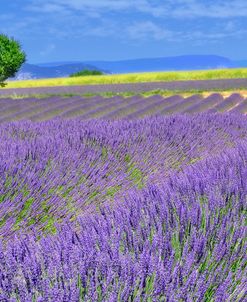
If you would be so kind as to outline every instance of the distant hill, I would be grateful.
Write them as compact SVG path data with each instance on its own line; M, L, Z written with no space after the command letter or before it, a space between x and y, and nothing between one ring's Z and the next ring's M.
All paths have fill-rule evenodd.
M237 61L233 61L233 67L237 67L235 68L240 67L247 67L247 60L241 60Z
M14 78L10 78L10 80L13 79L22 80L29 79L50 78L63 77L67 77L71 74L80 71L84 69L104 71L96 67L85 63L79 62L77 63L66 63L63 65L59 65L59 66L51 64L53 66L40 66L32 64L24 63Z
M191 70L208 69L223 68L227 68L232 67L232 61L228 58L212 55L186 55L182 56L178 56L159 58L152 58L118 61L111 62L107 61L90 61L84 63L90 64L105 69L109 70L114 73L137 72L162 71L166 71Z
M165 57L157 58L147 58L127 60L115 61L86 61L82 63L84 63L93 65L103 69L108 70L113 73L137 72L154 71L188 70L211 69L239 67L241 66L246 67L247 61L233 61L228 58L220 56L214 55L186 55L182 56ZM70 62L51 62L49 63L42 63L36 65L43 66L57 66L62 63L65 64L72 63ZM78 61L73 63L79 63Z
M247 67L247 60L237 61L230 60L229 58L215 55L185 55L183 56L179 56L155 58L148 58L127 60L115 61L92 61L80 62L76 61L62 62L53 62L33 64L23 64L22 68L16 75L15 79L42 78L62 77L66 77L72 73L85 69L96 69L108 73L119 74L124 73L143 72L191 70L201 70L225 68Z
M60 66L65 65L78 64L82 64L82 62L80 61L63 61L59 62L55 62L41 63L37 63L33 65L35 65L43 67L49 67Z

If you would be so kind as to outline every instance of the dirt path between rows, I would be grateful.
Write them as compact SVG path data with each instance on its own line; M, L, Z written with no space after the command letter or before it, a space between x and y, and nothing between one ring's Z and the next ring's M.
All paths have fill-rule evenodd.
M161 82L136 83L126 84L103 84L91 85L69 86L61 86L29 88L20 88L0 89L0 95L10 95L15 94L20 95L25 94L41 94L52 93L56 94L63 93L76 93L80 94L87 93L119 92L130 92L128 91L139 93L157 89L168 90L172 91L173 90L187 90L198 89L202 90L223 89L232 89L247 88L247 79L223 79L218 80L197 80L183 81Z

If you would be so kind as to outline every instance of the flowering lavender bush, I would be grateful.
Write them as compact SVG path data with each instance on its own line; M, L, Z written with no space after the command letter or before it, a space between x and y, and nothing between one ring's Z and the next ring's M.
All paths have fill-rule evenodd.
M0 301L132 301L218 301L246 301L247 274L247 229L246 225L247 169L247 119L242 115L198 114L161 117L150 117L140 120L120 120L116 121L92 120L86 121L57 119L39 123L27 121L0 124L0 139L5 143L0 145L0 172L2 176L0 190Z

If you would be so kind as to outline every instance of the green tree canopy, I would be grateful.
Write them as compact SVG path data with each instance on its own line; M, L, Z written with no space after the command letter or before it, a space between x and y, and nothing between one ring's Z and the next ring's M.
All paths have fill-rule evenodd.
M7 85L3 83L3 82L10 77L16 76L15 75L15 73L19 70L21 66L26 60L26 55L21 49L20 43L12 38L10 38L6 35L2 34L0 34L0 86L2 86Z
M71 74L70 77L88 76L91 75L103 75L104 73L98 70L92 70L84 69L84 70Z

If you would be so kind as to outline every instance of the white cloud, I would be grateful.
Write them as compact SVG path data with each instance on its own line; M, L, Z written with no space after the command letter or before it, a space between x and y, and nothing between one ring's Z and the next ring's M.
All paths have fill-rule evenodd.
M28 5L26 8L27 10L35 12L50 13L62 13L66 12L66 8L62 5L61 4L49 3L43 3L43 5Z
M172 38L174 36L175 32L165 29L150 21L145 21L143 22L136 22L132 24L127 27L126 31L130 38L136 40L150 39L150 37L155 40L159 40L168 39Z
M236 26L234 22L232 21L228 21L225 25L225 30L230 32L236 29Z
M1 14L0 17L0 21L8 21L14 18L14 14Z
M26 7L26 9L49 13L70 10L80 11L86 14L98 15L113 11L118 12L127 12L131 11L136 12L141 12L156 17L191 18L205 17L214 18L247 17L247 0L224 1L222 0L209 1L197 0L199 1L191 0L166 0L165 4L164 1L140 0L98 0L94 1L90 0L50 0L48 4L40 0L32 0Z
M162 40L179 42L187 41L191 41L194 43L198 42L203 44L203 40L208 42L215 41L229 37L242 37L247 34L247 30L241 29L237 29L229 22L228 27L220 28L216 30L213 28L209 31L208 29L204 30L195 30L191 29L186 31L185 29L181 31L168 29L157 23L149 21L145 21L143 22L135 22L126 27L126 32L127 36L136 41L147 40L155 40L157 41Z
M173 17L184 18L182 17L193 18L205 17L210 18L228 18L247 17L247 2L244 0L239 0L225 1L221 0L209 1L178 0L174 0L172 3L176 5L175 9L171 13ZM182 3L184 5L179 6L178 3Z
M55 44L51 43L52 44L47 45L47 47L41 51L40 52L39 54L44 57L48 55L53 52L53 51L56 47L55 48Z
M221 18L231 15L247 14L247 1L240 0L223 2L219 0L205 2L201 0L167 0L163 5L161 1L147 0L63 0L50 0L49 2L41 0L28 0L26 5L23 5L23 9L32 11L32 17L25 16L8 23L7 21L3 28L8 29L7 32L17 34L23 37L28 37L34 34L38 37L44 37L44 32L50 37L54 36L58 39L64 40L71 37L78 39L86 36L99 37L113 37L122 42L129 39L139 41L151 40L158 41L192 41L196 43L206 39L209 41L219 40L227 37L244 37L247 32L239 26L242 23L234 19L226 19L223 23ZM202 18L206 16L216 17L218 19L213 22L202 23ZM165 20L171 20L171 17L180 18L175 25L171 25ZM191 21L195 22L196 26L187 27ZM136 21L132 21L134 16L137 16ZM139 14L134 14L129 17L130 12ZM42 53L46 53L43 49ZM220 18L217 17L221 14Z
M50 0L48 4L41 0L31 0L29 4L23 8L27 10L48 13L53 13L54 9L57 11L76 11L81 12L87 16L92 17L98 17L106 13L111 12L129 12L131 11L144 13L158 17L164 15L169 14L168 9L165 4L160 5L154 4L149 0L99 0L95 1L89 0Z
M200 39L206 39L207 41L214 40L218 40L229 37L234 37L238 36L239 37L243 36L247 34L247 30L238 30L234 31L224 30L226 31L212 32L194 31L190 33L184 33L184 38L187 39L191 40Z
M72 10L81 11L87 14L87 11L94 12L102 13L110 11L119 11L133 9L138 8L140 4L141 6L145 6L149 3L145 0L117 0L119 1L111 0L103 0L99 1L83 0L69 0L71 1L63 0L52 0L47 4L40 0L33 1L25 7L28 10L33 10L42 12L53 12L54 8L57 10ZM51 10L49 11L49 7Z

